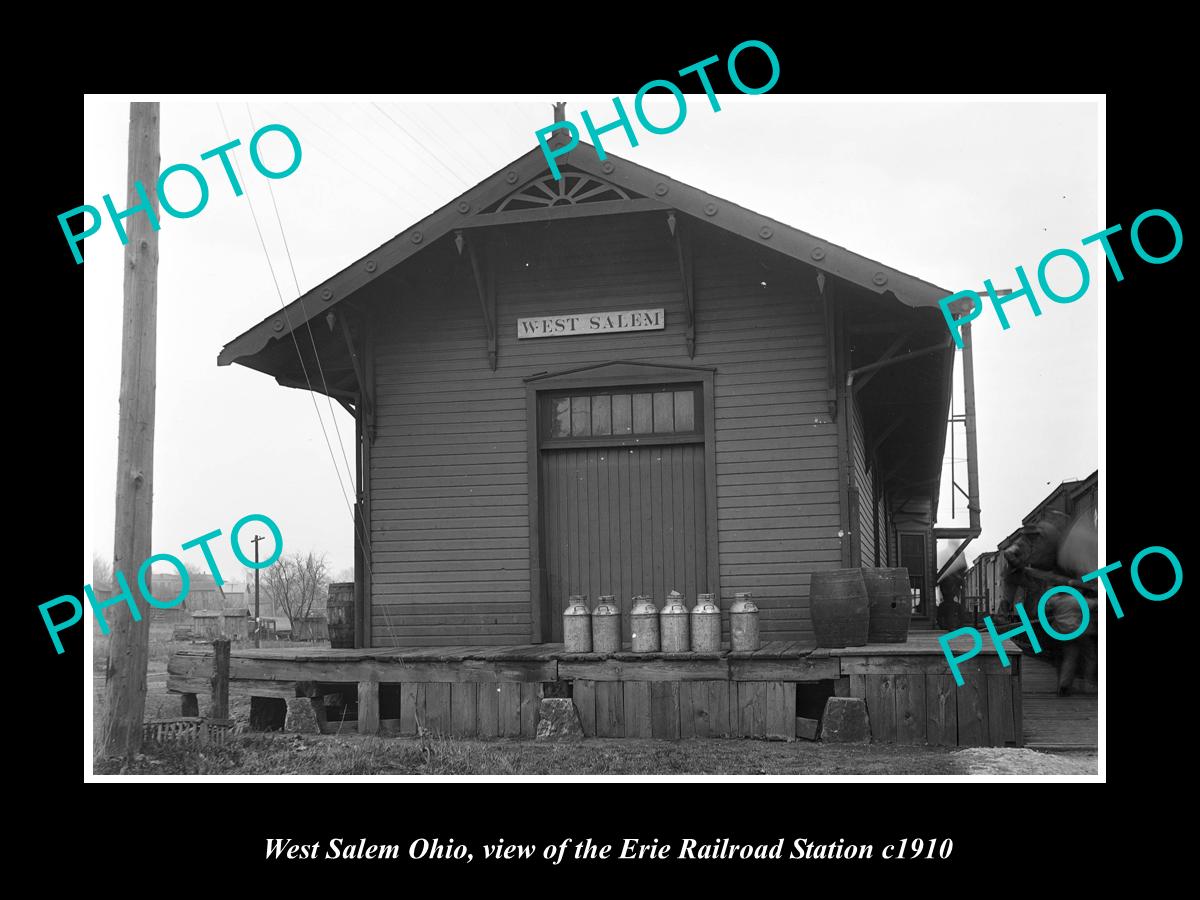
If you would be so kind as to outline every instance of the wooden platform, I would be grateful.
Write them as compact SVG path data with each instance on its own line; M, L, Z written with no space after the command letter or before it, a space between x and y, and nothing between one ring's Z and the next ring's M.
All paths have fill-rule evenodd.
M1057 697L1057 671L1055 666L1046 660L1027 653L1023 661L1022 685L1026 740L1026 745L1034 749L1054 750L1071 749L1094 749L1098 747L1098 699L1094 685L1089 685L1081 679L1076 679L1071 696Z
M532 737L544 685L566 682L588 736L665 738L737 736L792 740L796 737L797 685L825 683L830 693L865 699L875 741L958 745L1021 745L1020 649L1006 644L1013 665L1005 669L991 646L963 664L964 686L956 687L935 632L918 632L906 643L823 650L801 642L768 642L755 652L653 653L569 654L561 644L350 650L269 649L232 651L230 666L231 688L256 698L286 699L313 694L312 685L357 684L359 703L358 730L417 734L419 729L458 736ZM168 666L168 690L187 694L207 693L212 675L212 650L187 648L172 653ZM379 690L399 690L399 718L379 720ZM966 650L965 638L952 645Z

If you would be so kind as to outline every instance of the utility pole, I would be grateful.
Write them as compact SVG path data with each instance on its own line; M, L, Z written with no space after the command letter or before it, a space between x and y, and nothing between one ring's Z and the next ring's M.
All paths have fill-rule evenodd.
M259 595L259 542L265 539L265 536L256 535L251 539L254 545L255 563L255 602L254 606L255 628L255 648L260 647L260 629L259 618L260 614Z
M156 226L159 204L155 189L160 163L158 103L136 102L130 104L126 209L134 209L142 202L137 183L149 194L151 211L144 208L122 219L128 238L124 254L123 321L113 570L123 572L129 584L136 584L137 570L151 554L151 541L156 359L156 321L158 242ZM141 748L148 656L149 612L138 621L132 619L132 595L127 609L117 608L111 625L105 688L104 753L110 757L132 757ZM153 591L153 573L148 586Z

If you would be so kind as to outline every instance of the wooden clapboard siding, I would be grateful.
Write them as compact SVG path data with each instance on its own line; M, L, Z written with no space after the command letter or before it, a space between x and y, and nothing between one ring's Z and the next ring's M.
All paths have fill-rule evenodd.
M860 405L856 402L849 404L852 412L851 418L850 439L855 487L858 492L858 521L852 524L858 531L860 554L860 561L855 565L875 566L875 528L874 524L875 506L875 498L872 479L869 473L868 452Z
M887 508L884 496L876 483L876 495L875 499L876 511L875 539L876 543L876 561L872 564L885 567L890 566L887 544Z
M712 367L719 584L678 588L718 592L726 609L737 591L753 592L764 639L797 640L811 638L807 593L810 572L840 565L837 432L828 411L824 324L815 283L804 268L698 224L695 231L696 354L688 358L678 262L663 215L643 214L520 226L481 235L491 267L497 302L498 365L489 369L484 322L468 261L449 249L430 248L424 271L377 287L386 294L375 328L376 439L371 451L371 623L374 646L519 643L532 637L528 495L530 484L525 377L617 360ZM517 341L516 319L547 314L659 307L665 308L665 330Z

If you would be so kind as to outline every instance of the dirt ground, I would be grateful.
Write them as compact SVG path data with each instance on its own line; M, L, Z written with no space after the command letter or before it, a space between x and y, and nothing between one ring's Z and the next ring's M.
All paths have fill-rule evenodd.
M965 767L967 775L1094 775L1098 773L1098 755L1095 751L1039 752L1024 748L965 748L951 754L956 764Z

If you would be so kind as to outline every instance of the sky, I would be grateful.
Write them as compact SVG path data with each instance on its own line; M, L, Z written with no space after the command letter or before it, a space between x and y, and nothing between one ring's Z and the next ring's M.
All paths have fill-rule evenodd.
M325 552L334 573L353 564L353 420L340 406L243 367L215 365L222 345L297 297L537 145L534 132L553 121L551 101L567 100L567 118L582 126L579 111L587 108L597 125L611 120L611 97L442 97L375 95L345 100L257 95L161 101L161 167L188 162L204 171L211 191L206 208L190 219L162 218L159 247L153 550L204 564L199 549L180 551L180 544L219 528L223 535L211 544L218 567L231 582L244 575L228 544L232 525L248 513L266 514L280 526L285 552ZM1091 474L1100 460L1098 330L1104 253L1079 241L1107 226L1100 207L1100 111L1096 99L1033 101L908 100L719 95L720 113L701 95L689 95L685 122L669 136L640 132L636 149L617 130L603 136L611 152L949 290L1019 287L1014 268L1021 264L1035 284L1044 313L1038 318L1019 300L1004 307L1012 326L1005 332L989 309L973 326L983 532L966 555L994 548L1055 485ZM122 309L123 247L108 221L85 243L85 581L89 581L92 553L112 556ZM84 195L78 201L102 208L104 193L125 204L129 99L92 96L85 99ZM1038 261L1057 248L1074 248L1086 259L1093 277L1086 295L1069 306L1046 302L1035 282ZM303 159L293 175L269 182L252 168L246 148L257 127L285 124L300 138ZM244 195L236 198L217 161L200 154L239 138ZM265 166L280 171L292 160L287 139L273 132L259 144ZM194 206L200 194L185 174L168 181L168 199L180 210ZM1048 269L1050 284L1066 295L1079 285L1073 264L1058 258ZM967 523L964 509L951 520L947 449L939 525ZM676 115L673 99L647 99L649 119L666 124ZM966 488L964 435L958 425L959 484ZM241 534L248 555L253 526ZM961 413L961 380L954 401Z

